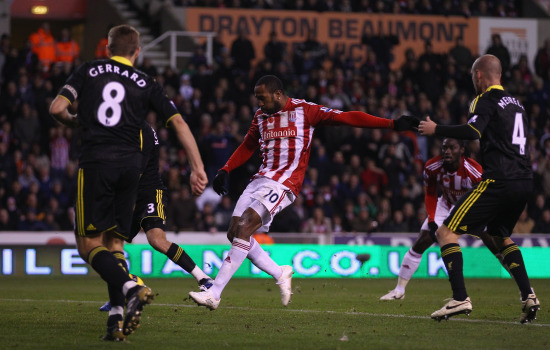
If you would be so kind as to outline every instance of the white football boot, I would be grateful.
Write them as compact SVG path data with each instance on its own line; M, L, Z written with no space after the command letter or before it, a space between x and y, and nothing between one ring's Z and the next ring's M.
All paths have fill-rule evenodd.
M189 292L189 295L193 300L196 303L200 306L204 306L210 309L211 310L216 310L218 307L220 303L221 299L216 299L213 294L211 290L205 290L207 291L197 292Z
M452 299L448 302L440 309L436 311L431 314L431 318L440 321L443 319L447 320L449 317L460 314L465 314L469 316L473 308L471 301L468 296L464 301L459 301Z
M405 298L405 293L403 292L398 291L395 289L392 290L388 292L390 293L385 294L384 296L380 297L380 300L401 300Z
M520 322L523 323L530 322L536 319L536 315L538 310L540 310L540 303L535 294L529 294L526 300L522 301L522 312L520 318Z
M277 281L276 284L279 286L281 295L281 301L283 306L287 306L289 303L291 298L292 292L291 286L292 276L294 272L292 266L286 265L282 265L282 273L280 277Z

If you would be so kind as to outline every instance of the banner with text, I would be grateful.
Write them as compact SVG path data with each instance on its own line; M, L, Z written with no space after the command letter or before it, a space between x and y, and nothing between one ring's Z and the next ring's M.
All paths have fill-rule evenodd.
M369 246L329 245L277 244L263 247L279 265L292 265L295 272L294 276L300 278L392 278L398 274L401 260L410 247L400 246L396 247L375 245ZM2 246L0 250L0 275L5 276L64 275L97 275L79 256L77 250L70 246ZM138 245L128 244L125 248L131 273L146 279L155 277L178 278L191 276L174 263L148 245ZM508 274L501 266L496 258L485 248L463 247L465 278L509 278ZM185 247L186 251L197 264L209 275L216 276L231 246L225 245L194 245ZM550 271L546 267L550 265L549 248L534 247L521 248L530 278L550 278ZM414 278L446 278L446 271L438 247L431 247L425 253ZM252 265L248 259L243 264L235 274L235 277L248 278L268 278L269 276ZM367 254L371 257L363 263L356 258L358 254Z
M527 56L530 69L534 74L534 61L538 48L538 34L537 21L533 19L504 19L480 18L479 23L479 53L484 54L491 45L491 38L493 34L499 34L502 40L502 44L509 50L511 61L511 66L517 63L521 55Z
M294 46L304 42L310 29L314 32L318 41L329 49L330 54L341 51L347 56L355 57L357 61L362 61L366 55L365 46L361 44L361 36L366 32L376 35L396 35L400 43L394 47L393 52L395 58L392 64L392 68L398 67L403 63L406 49L411 48L419 55L424 51L424 42L430 40L436 53L446 53L455 43L457 37L462 36L465 44L475 54L478 49L478 19L474 18L409 15L373 14L296 11L265 11L241 9L220 9L195 7L186 9L186 31L217 32L228 50L235 39L239 28L243 29L253 43L257 58L264 58L263 50L272 31L276 31L279 40L286 43L290 53Z

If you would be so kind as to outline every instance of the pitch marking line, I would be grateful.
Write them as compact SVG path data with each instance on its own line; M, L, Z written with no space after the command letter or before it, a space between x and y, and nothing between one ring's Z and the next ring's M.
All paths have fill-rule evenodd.
M332 314L340 314L356 316L369 316L376 317L399 318L412 319L431 320L431 317L425 316L404 315L396 314L382 314L352 311L331 311L295 309L287 309L284 311L302 313L312 313L321 314L325 313ZM9 302L40 302L63 303L93 304L102 305L104 302L92 301L64 300L47 300L25 299L0 299L0 301ZM456 322L485 323L507 325L518 325L525 326L517 322L490 320L456 318L450 318L449 321ZM178 304L153 303L147 307L155 306L168 307L198 308L198 305ZM222 307L226 309L243 310L261 310L257 308L239 307ZM550 327L550 324L530 323L529 326L546 327Z

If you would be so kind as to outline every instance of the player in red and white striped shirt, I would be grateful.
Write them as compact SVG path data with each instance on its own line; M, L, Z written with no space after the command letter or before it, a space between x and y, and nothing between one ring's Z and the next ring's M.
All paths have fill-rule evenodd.
M404 256L398 276L398 282L396 288L380 298L380 300L387 300L404 299L406 286L419 265L423 254L433 243L437 242L435 235L436 230L443 222L459 198L481 181L482 171L481 165L471 158L464 156L464 144L456 139L446 138L443 142L441 155L432 158L427 161L424 168L425 202L427 217L421 228L420 235L409 251ZM502 257L491 236L484 231L480 236L484 243L502 263ZM441 195L438 199L438 187L441 191Z
M305 101L288 97L284 92L282 82L276 76L268 75L259 79L254 89L254 93L260 107L255 114L250 127L244 140L215 177L213 185L215 191L221 195L226 193L225 180L229 172L245 163L259 147L262 165L240 197L236 205L228 233L232 246L211 288L204 292L190 292L191 298L200 305L215 309L219 304L220 296L223 289L238 268L247 257L259 268L274 277L280 287L282 302L285 306L289 303L291 294L291 281L293 270L291 266L278 266L251 236L255 231L267 232L274 216L293 202L301 188L309 159L314 131L317 126L340 125L348 125L356 127L390 129L398 131L415 130L419 122L415 117L403 116L395 120L384 119L361 112L343 112Z

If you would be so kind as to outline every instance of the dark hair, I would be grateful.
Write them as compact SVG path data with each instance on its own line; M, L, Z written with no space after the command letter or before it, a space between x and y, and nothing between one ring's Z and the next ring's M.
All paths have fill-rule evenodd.
M136 29L129 25L120 25L114 27L109 30L108 37L108 47L110 51L113 56L121 56L126 57L134 55L139 46L139 33Z
M464 148L464 153L462 154L466 157L470 157L471 150L470 150L468 146L468 142L466 140L454 138L452 137L446 137L441 140L443 141L446 139L451 140L455 140L458 144L460 148Z
M284 94L284 89L282 81L277 77L273 75L266 75L264 76L263 76L257 81L256 86L264 85L267 91L272 94L279 90Z

